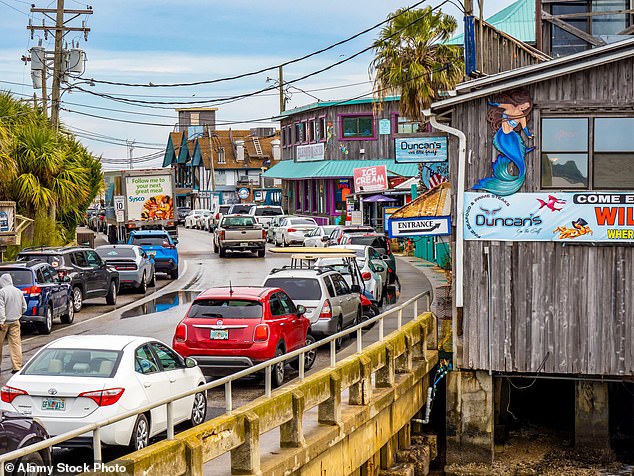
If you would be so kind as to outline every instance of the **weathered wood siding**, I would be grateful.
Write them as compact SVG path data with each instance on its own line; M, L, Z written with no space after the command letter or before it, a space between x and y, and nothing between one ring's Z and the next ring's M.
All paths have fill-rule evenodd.
M345 139L340 136L341 126L339 119L341 114L373 113L373 106L371 102L358 104L331 106L298 113L282 120L281 127L292 126L296 123L313 119L317 121L319 117L326 116L326 127L330 122L332 126L332 138L325 143L325 160L357 159L378 159L394 157L394 134L379 135L379 120L384 119L394 120L394 114L398 113L399 101L390 101L384 103L381 111L375 111L374 124L376 139L355 140ZM282 160L296 159L296 147L304 144L294 144L289 147L282 147ZM342 146L347 150L347 154L341 150ZM360 153L360 149L364 149L364 154Z
M499 371L575 374L634 375L634 245L596 245L537 242L504 242L466 241L465 246L465 297L461 361L463 367ZM629 59L529 86L534 105L529 127L536 135L537 150L528 154L526 180L522 192L540 191L539 116L545 112L621 112L634 114L634 60ZM490 175L493 157L492 133L486 120L487 102L486 98L461 104L453 110L452 125L467 134L467 151L472 153L471 163L466 166L467 190L480 178ZM451 168L452 183L457 183L457 165L454 161ZM487 272L486 246L490 253L490 286ZM489 341L489 321L493 341Z

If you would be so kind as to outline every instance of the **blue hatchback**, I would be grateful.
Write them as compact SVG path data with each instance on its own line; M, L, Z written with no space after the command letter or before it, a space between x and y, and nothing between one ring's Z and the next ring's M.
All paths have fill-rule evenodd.
M156 272L165 272L173 279L178 279L178 252L174 241L168 231L158 230L142 230L131 232L127 244L140 246L149 256L154 258Z
M29 261L0 265L0 275L5 274L11 275L14 286L22 291L27 304L27 310L20 319L20 323L31 323L35 325L40 333L49 334L52 329L52 322L54 318L59 316L62 323L69 324L74 321L74 309L72 304L71 287L69 283L59 278L58 274L50 264L40 261Z

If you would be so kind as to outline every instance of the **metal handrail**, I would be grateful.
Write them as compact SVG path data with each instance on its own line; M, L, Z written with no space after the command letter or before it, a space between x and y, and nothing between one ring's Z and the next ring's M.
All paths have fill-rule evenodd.
M372 318L312 344L208 383L145 406L96 423L90 424L25 447L0 455L0 476L5 476L5 463L66 441L91 431L93 432L93 451L95 463L101 463L101 445L99 429L103 427L149 411L155 408L165 405L168 418L167 423L167 431L168 439L174 439L174 426L172 406L173 402L189 396L221 386L225 386L225 409L227 413L232 413L233 405L231 393L231 385L233 381L263 370L265 371L265 396L271 396L272 386L271 372L274 365L298 357L299 361L299 377L300 381L304 379L304 354L309 351L314 350L326 344L330 343L330 367L336 367L336 340L356 332L356 352L360 353L363 349L362 331L364 327L379 322L379 341L384 341L384 319L392 314L397 313L397 330L402 327L402 313L404 308L414 303L414 318L418 317L418 302L421 298L426 297L426 307L429 312L431 303L431 291L426 291L411 298L405 302Z

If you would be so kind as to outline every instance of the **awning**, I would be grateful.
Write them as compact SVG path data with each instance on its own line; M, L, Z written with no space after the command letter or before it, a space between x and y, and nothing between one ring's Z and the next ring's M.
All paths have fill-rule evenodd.
M265 172L262 177L292 180L298 180L316 178L346 178L353 177L355 168L383 165L387 166L388 176L397 176L412 177L418 174L418 164L414 163L397 163L392 159L377 159L373 160L330 160L307 162L296 162L292 160L283 160Z
M393 202L397 201L397 199L387 196L380 194L376 194L363 199L364 203L368 203L389 202Z
M448 216L451 212L451 186L449 182L445 182L423 194L397 210L390 216L391 219L402 218L431 217Z

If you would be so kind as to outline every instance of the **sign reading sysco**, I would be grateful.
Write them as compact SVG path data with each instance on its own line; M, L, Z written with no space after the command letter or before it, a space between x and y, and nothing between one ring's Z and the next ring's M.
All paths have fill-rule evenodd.
M386 190L388 189L387 167L383 165L376 166L356 168L353 171L355 192L370 192Z
M403 218L390 218L388 233L390 238L404 238L414 236L443 236L451 234L451 223L450 216L441 216L437 217L425 217Z
M447 137L441 136L439 137L399 137L395 138L395 161L399 163L438 162L448 161L447 148Z
M170 175L151 175L146 177L138 176L126 177L126 198L128 210L128 220L166 220L174 218L173 211L172 184Z
M588 192L554 192L518 193L503 197L488 193L465 192L465 213L464 220L466 240L535 241L580 242L634 242L634 193Z

